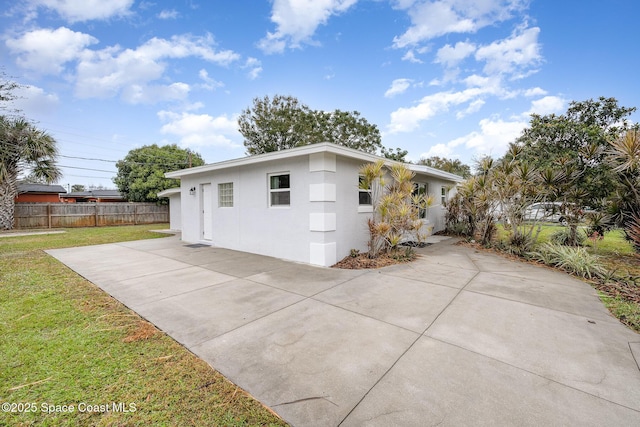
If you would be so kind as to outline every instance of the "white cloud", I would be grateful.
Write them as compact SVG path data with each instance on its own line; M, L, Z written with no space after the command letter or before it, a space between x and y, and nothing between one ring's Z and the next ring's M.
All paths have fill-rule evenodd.
M55 11L62 17L71 23L76 22L92 20L102 20L117 16L124 16L130 13L130 8L133 4L135 0L31 0L32 4L50 9Z
M392 97L399 94L403 93L410 87L413 80L404 78L400 78L402 79L397 79L393 80L389 89L385 92L384 96L388 98Z
M167 85L157 85L133 84L123 88L121 95L123 100L131 104L154 104L163 101L167 101L186 100L190 91L190 87L187 83L178 82Z
M531 88L524 91L524 93L523 93L525 97L529 97L545 95L547 94L547 91L542 89L543 88L536 87L535 88Z
M471 112L480 108L483 104L478 102L483 97L489 95L496 95L501 93L500 87L495 85L494 82L488 79L485 86L477 87L470 87L461 91L454 92L452 91L440 92L423 97L416 106L410 107L402 107L391 113L391 118L390 123L387 127L389 133L411 132L419 127L421 122L427 120L440 113L448 111L452 107L466 104L470 104L465 110Z
M161 134L172 135L179 138L180 145L184 147L191 147L214 146L235 148L241 145L233 141L241 138L240 133L238 131L237 116L231 116L223 115L216 117L206 114L195 114L186 112L178 113L167 111L161 111L157 114L161 121L166 122L160 129Z
M523 121L504 121L501 119L493 119L488 118L480 120L479 125L480 129L459 138L454 139L441 147L436 148L441 152L446 153L450 156L455 152L457 147L463 147L466 152L472 150L477 156L489 155L496 157L502 156L506 151L510 143L520 136L521 132L528 124Z
M460 119L470 114L472 114L480 110L485 103L485 101L481 99L477 99L477 100L471 102L467 108L466 110L460 111L456 113L456 119Z
M226 65L239 59L239 55L229 50L215 51L212 37L196 37L184 35L165 39L153 38L135 49L122 49L118 46L109 47L98 51L85 50L77 67L76 95L82 98L102 98L116 95L121 92L125 100L131 102L158 99L182 99L188 91L183 83L159 86L150 86L149 83L163 77L167 66L166 59L180 59L188 57L197 57L221 65ZM143 94L147 90L150 94Z
M257 58L249 57L242 68L249 69L247 76L250 80L254 80L259 77L260 74L263 70L261 62Z
M164 9L166 10L162 10L158 15L158 18L163 20L176 19L179 17L179 13L177 10L173 9L167 10L169 9Z
M87 34L73 31L64 26L54 30L48 29L39 29L28 32L17 38L7 40L6 45L17 57L16 63L22 67L43 74L57 74L62 72L66 63L78 59L82 54L87 46L97 43L97 39Z
M475 55L476 60L486 62L484 69L485 74L511 74L539 64L542 58L540 54L540 47L538 43L538 36L541 30L537 27L518 30L507 39L494 42L486 46L483 46L478 49Z
M413 50L408 50L405 54L401 59L404 61L408 61L414 63L423 63L423 61L416 57Z
M450 33L473 33L486 26L509 19L516 11L524 9L528 4L528 0L484 0L480 1L458 0L426 0L422 1L397 1L395 5L397 9L408 10L412 26L403 34L394 38L394 47L401 48L414 45Z
M532 101L530 110L523 114L527 117L532 114L546 115L563 111L565 106L566 100L560 97L554 96L545 96L545 97Z
M325 24L331 16L340 14L344 12L357 2L357 0L274 0L272 9L271 20L277 27L275 32L267 32L266 36L258 42L258 47L266 53L281 53L287 48L300 48L302 44L312 44L312 37L318 27Z
M204 81L204 84L199 85L201 87L208 90L215 90L218 88L224 87L224 83L218 81L210 77L206 69L201 69L198 74L200 78L200 79Z
M436 55L435 62L443 64L447 67L453 67L477 50L475 44L467 42L457 42L454 47L448 44L439 49Z
M12 91L16 98L12 103L14 107L22 111L28 116L36 116L53 113L59 105L59 99L57 95L53 93L47 93L41 88L29 85L24 85Z
M447 158L451 158L454 153L452 147L446 144L440 143L433 146L426 152L421 154L419 158L427 158L431 157L436 156Z

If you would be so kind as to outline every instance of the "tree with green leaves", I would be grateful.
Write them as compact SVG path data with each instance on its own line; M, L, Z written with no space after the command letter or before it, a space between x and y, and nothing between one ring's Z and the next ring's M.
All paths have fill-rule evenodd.
M388 149L382 146L381 153L382 157L392 160L406 163L406 156L408 155L408 151L400 148L399 147L394 150L392 149Z
M183 169L192 166L199 166L204 165L204 161L200 155L188 149L183 149L174 144L161 146L154 144L131 150L122 160L115 163L118 171L114 181L119 191L128 201L137 202L154 202L166 205L167 200L158 198L156 193L180 185L179 180L166 178L164 174L171 171Z
M329 142L369 153L376 153L382 149L380 133L376 125L371 124L356 111L349 112L338 110L330 112L311 109L296 98L291 96L276 95L272 99L268 96L261 98L254 98L252 107L245 109L238 119L239 130L244 138L244 144L249 155L259 154L287 149L322 142Z
M559 115L552 114L543 116L535 114L531 116L530 125L513 144L520 154L520 160L527 163L534 169L538 169L547 182L546 190L550 201L561 202L569 227L569 237L568 244L578 245L577 226L583 219L583 209L587 206L601 209L606 205L606 200L616 188L616 176L607 158L610 142L618 139L623 132L629 128L628 118L636 109L619 106L615 98L600 97L596 100L591 99L580 102L572 101L565 114Z
M23 118L10 118L0 115L0 229L13 229L15 200L18 190L18 177L22 174L26 174L28 178L34 181L48 183L55 183L61 176L61 170L56 166L57 148L55 139Z
M470 166L463 163L458 159L450 159L442 157L436 156L432 156L427 158L423 158L418 161L418 164L423 165L434 168L451 173L461 176L465 179L471 177L471 171Z
M567 201L595 207L601 205L603 200L612 192L615 186L615 177L606 159L606 153L609 148L609 142L617 139L629 126L628 117L636 109L619 106L615 98L600 97L597 101L592 99L580 102L572 101L565 114L559 115L552 114L543 116L535 114L531 116L530 125L514 143L522 149L521 158L536 168L553 170L565 187L574 187L576 193ZM560 199L563 194L555 194Z
M314 129L312 117L312 112L309 107L299 102L295 97L277 95L272 98L267 97L253 99L253 107L245 109L238 119L239 130L244 138L244 144L249 155L253 155L282 150L296 147L308 144L308 137Z

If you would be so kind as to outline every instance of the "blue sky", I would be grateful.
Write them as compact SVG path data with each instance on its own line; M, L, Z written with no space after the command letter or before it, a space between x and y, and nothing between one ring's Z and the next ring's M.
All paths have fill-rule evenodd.
M639 106L638 53L640 2L633 0L240 0L229 1L191 0L170 1L102 0L26 0L6 3L1 18L0 64L8 75L24 85L16 105L58 140L64 177L59 184L101 185L114 188L115 161L123 158L130 149L153 143L173 143L196 150L208 163L245 156L242 136L237 131L237 117L257 96L292 95L313 109L358 111L381 130L385 147L407 149L411 160L434 155L457 158L467 163L485 154L500 156L528 123L530 113L563 113L569 102L604 96L617 98L621 106ZM631 119L640 122L638 112Z

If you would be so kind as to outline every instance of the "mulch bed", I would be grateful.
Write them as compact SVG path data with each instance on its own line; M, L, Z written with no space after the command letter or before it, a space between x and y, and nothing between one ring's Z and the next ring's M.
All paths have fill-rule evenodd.
M640 305L640 287L631 284L618 282L611 282L605 283L593 282L593 286L597 289L609 295L613 296L620 297L628 301L631 301L635 303Z
M348 256L332 266L332 268L349 269L375 269L393 265L405 263L413 261L416 257L415 253L411 258L403 257L397 257L395 258L388 254L384 254L374 259L368 257L367 253L361 253L356 256Z

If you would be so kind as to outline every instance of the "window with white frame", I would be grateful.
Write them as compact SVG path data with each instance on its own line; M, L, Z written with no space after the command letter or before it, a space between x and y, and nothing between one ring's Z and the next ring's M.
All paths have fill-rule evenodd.
M359 205L362 206L370 206L372 205L372 201L371 192L370 188L362 188L363 186L364 176L360 175L359 178L359 186L358 184L359 192Z
M414 183L414 188L411 196L419 196L426 200L428 196L428 183ZM426 219L426 206L418 206L418 217L421 219Z
M447 187L443 186L441 188L441 205L444 205L446 202L448 198L448 194L449 190Z
M233 207L233 182L223 183L218 184L218 207Z
M290 206L290 174L269 174L269 200L270 206Z

